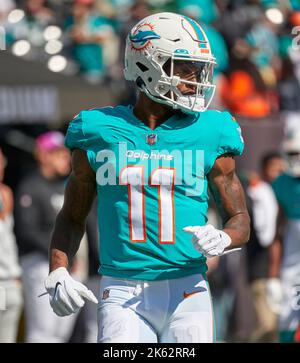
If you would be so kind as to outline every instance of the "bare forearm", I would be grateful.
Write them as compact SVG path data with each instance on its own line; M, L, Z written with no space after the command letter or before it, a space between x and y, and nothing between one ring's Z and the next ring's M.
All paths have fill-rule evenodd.
M85 152L81 150L75 149L72 154L72 172L70 176L66 187L65 194L64 205L57 217L50 247L50 271L54 270L60 267L69 267L69 266L79 247L82 238L85 231L86 219L94 199L96 189L95 176L89 165Z
M60 267L64 267L68 268L78 250L79 246L85 230L85 223L75 223L70 220L67 216L63 216L65 215L61 211L57 218L51 242L50 249L50 272Z
M224 228L224 232L225 232L231 237L232 241L231 245L230 245L229 249L239 247L248 242L250 233L250 229L249 226L250 222L248 213L246 213L242 212L238 214L229 219L227 223L225 223Z
M268 250L269 254L269 269L268 274L270 278L275 278L279 277L280 273L281 266L282 252L282 243L284 232L284 227L286 223L286 220L283 208L279 205L278 213L277 217L277 221L275 237L273 243L269 246Z
M222 218L225 232L230 236L232 241L228 249L239 247L249 240L250 232L250 218L247 209L244 192L241 184L235 173L235 163L233 158L228 155L216 160L214 167L211 172L209 177L211 190L219 212Z
M269 277L271 278L275 278L279 277L280 273L281 264L282 246L280 240L275 240L269 248Z

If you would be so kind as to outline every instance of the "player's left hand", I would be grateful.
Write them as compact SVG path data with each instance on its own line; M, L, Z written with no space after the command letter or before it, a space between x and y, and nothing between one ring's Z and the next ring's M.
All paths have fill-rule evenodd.
M192 240L194 247L200 252L207 257L212 257L219 256L223 254L226 247L230 245L232 241L230 236L222 230L217 229L210 224L203 226L188 226L183 228L183 232L184 231L193 235Z

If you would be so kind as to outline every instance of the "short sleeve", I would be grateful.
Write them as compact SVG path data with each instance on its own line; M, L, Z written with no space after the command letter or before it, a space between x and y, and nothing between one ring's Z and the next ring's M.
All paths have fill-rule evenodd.
M81 149L85 149L86 137L83 130L83 126L84 122L83 117L83 111L82 111L71 121L68 127L66 136L65 137L65 146L71 150L77 148Z
M85 111L81 111L70 123L65 138L65 146L71 150L76 149L80 149L85 150L90 164L93 170L95 170L96 164L96 158L95 153L92 146L93 140L92 136L87 136L84 130L84 115Z
M241 155L244 149L244 141L242 135L241 129L239 125L233 116L228 112L223 112L222 115L220 128L221 130L220 139L218 149L218 156L229 153L236 155Z

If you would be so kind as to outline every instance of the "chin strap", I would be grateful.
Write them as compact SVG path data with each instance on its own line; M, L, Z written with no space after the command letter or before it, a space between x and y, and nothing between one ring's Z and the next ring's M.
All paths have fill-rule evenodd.
M204 111L205 107L205 101L204 97L197 97L193 95L194 96L187 96L181 95L183 96L178 97L177 101L187 107L191 107L194 106L193 109L189 110L187 109L183 109L183 112L188 113L192 113Z
M149 98L155 102L166 105L176 110L181 110L183 113L188 114L194 114L203 111L204 109L201 104L200 109L194 110L190 110L184 107L180 107L180 105L174 104L173 104L171 100L169 101L157 96L155 96L149 92L149 91L146 87L143 81L142 80L143 83L139 89L146 94ZM189 99L192 96L181 96L181 98L183 105L184 106L188 107L190 103L191 103ZM204 98L200 98L199 100L203 105L204 101Z

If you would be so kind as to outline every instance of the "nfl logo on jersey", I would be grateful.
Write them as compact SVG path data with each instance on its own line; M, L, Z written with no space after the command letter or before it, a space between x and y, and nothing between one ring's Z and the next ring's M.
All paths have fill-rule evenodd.
M157 135L153 133L146 136L146 142L150 145L154 145L157 141Z

